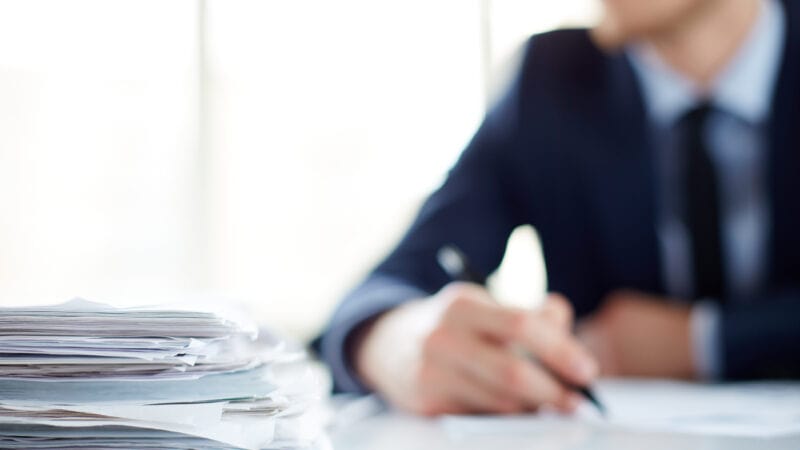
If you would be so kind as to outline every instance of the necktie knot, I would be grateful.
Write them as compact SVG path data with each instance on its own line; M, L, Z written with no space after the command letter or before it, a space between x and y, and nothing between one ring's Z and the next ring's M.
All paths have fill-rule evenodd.
M702 102L690 109L685 113L680 121L681 126L689 133L693 131L700 131L704 128L708 118L713 110L713 106L708 102Z

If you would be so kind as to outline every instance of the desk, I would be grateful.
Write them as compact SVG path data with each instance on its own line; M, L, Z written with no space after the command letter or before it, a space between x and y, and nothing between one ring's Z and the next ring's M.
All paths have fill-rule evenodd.
M577 423L567 426L561 426L546 433L512 436L485 436L471 437L467 440L450 437L436 420L414 417L401 413L389 411L365 418L337 430L332 434L333 450L522 450L576 450L580 449L603 450L678 450L682 449L721 450L800 450L800 435L789 438L766 439L718 437L657 433L644 433L597 429L585 424Z

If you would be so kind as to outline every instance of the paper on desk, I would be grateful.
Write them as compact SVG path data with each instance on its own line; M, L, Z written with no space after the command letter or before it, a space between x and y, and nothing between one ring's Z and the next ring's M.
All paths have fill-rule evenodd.
M232 314L216 314L211 311L194 311L177 307L170 309L140 307L134 308L117 308L80 299L76 299L59 305L26 307L0 307L0 336L77 336L143 338L160 337L212 339L230 336L231 331L254 338L257 333L254 325L240 316L238 320L232 320Z
M800 383L759 382L755 383L716 384L711 385L666 381L635 380L606 380L596 383L595 392L608 409L608 418L602 418L588 405L582 406L574 417L559 416L553 413L534 415L501 417L447 416L440 421L450 434L462 436L481 434L517 434L534 433L546 427L568 425L577 422L597 427L611 427L637 431L669 432L744 437L757 437L766 438L800 434Z
M87 448L119 449L126 450L133 448L168 448L172 450L238 450L242 448L188 435L160 430L114 425L86 427L59 427L31 424L0 425L0 431L4 431L6 435L0 434L0 448L30 450L34 448L42 449ZM322 435L307 447L301 447L305 450L332 450L333 448L329 440ZM271 443L263 447L263 449L287 449ZM32 435L35 439L28 439Z
M173 432L198 437L209 439L244 449L257 450L269 445L273 440L275 428L275 418L262 418L255 420L218 421L201 427L171 422L163 422L152 420L136 420L104 416L92 413L78 416L73 412L69 416L43 415L36 415L22 416L18 415L0 416L0 428L16 425L35 425L65 427L91 427L126 426Z
M314 420L313 406L319 397L317 377L310 377L304 349L290 346L273 332L255 333L255 328L215 313L169 308L119 308L78 300L53 307L0 307L0 448L173 448L258 449L303 447L318 436L323 425ZM117 441L102 431L113 428L129 435Z
M12 412L23 413L27 411L34 412L48 412L57 411L66 416L65 412L70 411L85 414L93 414L121 419L158 422L169 422L177 424L200 427L204 427L219 422L222 416L226 403L222 402L214 403L173 404L165 405L93 405L89 406L77 405L60 406L55 408L32 407L16 405L12 406L0 406L0 411L4 412L4 416L12 416Z
M4 404L24 404L29 405L52 404L141 404L216 401L257 397L265 397L274 392L276 387L267 381L270 371L269 367L260 366L252 369L211 375L184 380L162 379L155 379L151 381L108 381L92 378L56 383L45 381L0 379L0 398Z

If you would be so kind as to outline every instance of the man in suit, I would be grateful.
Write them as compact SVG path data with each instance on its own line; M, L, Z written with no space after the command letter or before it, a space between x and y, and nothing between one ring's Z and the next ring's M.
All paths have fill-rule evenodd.
M563 30L536 36L528 43L518 77L487 117L443 184L425 203L407 234L386 259L340 305L317 345L322 356L331 366L339 390L376 391L396 405L421 414L530 411L544 405L571 412L581 399L563 383L585 385L601 374L717 379L800 376L800 202L795 198L800 189L800 4L792 0L605 0L606 18L595 30ZM489 274L499 264L509 233L520 224L531 224L539 231L553 294L542 308L533 312L498 306L480 284L453 283L437 264L436 251L450 243L462 249L478 273ZM519 356L514 345L536 356L537 364Z

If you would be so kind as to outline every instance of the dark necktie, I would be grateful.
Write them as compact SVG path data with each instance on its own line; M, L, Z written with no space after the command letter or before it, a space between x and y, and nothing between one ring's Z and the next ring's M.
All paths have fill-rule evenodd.
M725 294L725 277L723 264L720 211L718 187L718 181L705 139L706 123L712 109L708 104L702 104L686 113L681 122L682 127L685 161L685 220L690 237L692 258L694 270L694 298L712 297L721 301Z

